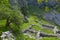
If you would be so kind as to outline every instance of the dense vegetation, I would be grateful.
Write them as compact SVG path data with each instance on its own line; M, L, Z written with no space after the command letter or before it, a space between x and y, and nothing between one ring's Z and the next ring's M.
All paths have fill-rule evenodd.
M44 19L43 16L47 13L53 10L56 10L59 14L60 12L60 2L59 4L60 1L59 0L55 0L57 1L51 5L50 4L49 2L51 1L45 0L46 1L42 0L36 0L35 4L33 3L35 1L33 0L33 2L32 1L24 0L0 0L0 34L1 36L2 32L9 31L7 30L11 31L16 38L16 40L25 40L23 39L28 40L36 40L34 38L30 38L26 35L24 35L22 34L22 30L27 29L25 28L29 27L29 25L33 24L37 24L37 26L32 27L36 30L42 30L44 32L51 34L53 34L53 31L40 28L38 27L42 25L37 22L34 22L37 20L42 23L45 24L53 25L58 26L56 27L60 29L60 25L56 24L56 23L51 21L49 22ZM41 39L44 40L60 40L59 38L51 38L53 37L49 38L48 37ZM29 2L32 2L32 4L29 4ZM53 0L53 2L54 2L54 1ZM27 2L28 2L28 3L27 4ZM1 37L0 39L1 40Z

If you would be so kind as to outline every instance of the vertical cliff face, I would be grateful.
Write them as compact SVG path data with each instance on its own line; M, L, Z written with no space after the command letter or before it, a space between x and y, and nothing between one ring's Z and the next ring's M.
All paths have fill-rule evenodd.
M10 4L13 6L23 7L26 6L26 2L23 0L9 0Z
M46 3L46 0L44 0L40 3L39 4L37 0L10 0L10 2L12 5L16 5L16 1L17 2L22 6L28 5L33 6L40 6L41 7L45 6L54 7L57 3L60 4L59 2L56 2L56 0L48 0Z
M51 21L56 23L56 24L60 26L60 13L56 12L58 11L53 10L53 11L46 13L43 18L48 21L51 22Z
M10 0L11 5L15 6L16 5L17 5L25 10L24 16L27 12L26 13L26 8L24 7L29 6L37 6L37 4L40 8L43 7L47 6L50 7L54 7L56 4L57 3L56 0L48 0L48 2L45 1L47 0L44 0L40 3L37 2L37 0ZM59 20L60 15L56 10L52 10L54 11L51 11L45 14L43 18L48 21L53 21L57 24L60 25L60 18ZM59 6L59 1L58 4ZM38 15L39 15L39 14L38 13Z
M37 6L38 4L37 5L37 0L10 0L10 2L12 5L16 5L16 1L22 6L28 5L33 6Z
M37 0L26 0L28 5L35 6L37 6Z
M16 6L16 0L9 0L9 1L12 6Z
M22 7L26 7L26 1L24 0L17 0L19 6Z
M48 4L52 5L56 4L56 0L48 0Z
M50 7L54 7L56 4L56 0L48 0L48 6Z
M56 24L58 24L60 27L60 14L56 14L56 16L54 20Z

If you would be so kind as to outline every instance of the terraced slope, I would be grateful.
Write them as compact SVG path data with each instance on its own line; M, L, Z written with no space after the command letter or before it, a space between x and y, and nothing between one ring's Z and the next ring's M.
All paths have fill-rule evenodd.
M36 34L33 34L34 37L33 38L28 36L29 35L25 35L21 32L24 30L30 27L30 25L34 24L36 26L32 26L33 29L37 31L41 30L43 32L49 34L54 34L54 31L47 28L48 29L42 28L43 23L45 25L51 26L49 25L53 25L54 27L58 27L56 28L60 30L60 1L58 0L50 0L52 1L48 0L0 0L0 36L2 35L2 32L9 31L11 31L16 38L16 40L24 40L22 39L27 40L36 40L35 36L36 38ZM60 37L44 37L40 40L60 40ZM0 38L0 40L2 40L1 37Z

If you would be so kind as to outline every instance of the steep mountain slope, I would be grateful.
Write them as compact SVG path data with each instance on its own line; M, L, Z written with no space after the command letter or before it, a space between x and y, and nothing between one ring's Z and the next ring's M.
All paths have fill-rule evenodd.
M13 22L18 23L17 25L19 25L19 27L16 26L16 25L14 25L14 23L12 23L10 25L13 30L14 34L16 37L17 40L22 40L23 39L23 40L36 40L35 36L36 37L36 34L33 34L34 38L31 37L31 38L28 35L25 35L22 33L23 36L21 36L21 34L17 36L15 34L19 34L20 32L19 31L22 31L26 29L29 28L30 25L34 24L35 26L32 26L32 27L35 31L40 31L41 30L43 32L48 34L54 34L54 31L53 30L50 30L47 28L47 29L42 28L43 23L44 25L48 25L49 26L49 25L53 25L54 27L57 27L57 29L59 29L60 30L60 5L59 5L60 3L57 1L56 0L9 0L9 2L7 2L7 3L9 3L9 4L6 4L6 5L4 3L6 3L6 1L3 0L1 0L1 3L0 3L2 7L4 6L6 8L6 5L7 5L7 7L8 9L6 11L9 11L5 13L9 13L10 14L10 12L12 13L20 13L20 16L17 17L20 17L21 19L19 19L19 22L16 22L17 21L17 18L15 18L16 16L14 16L14 15L17 15L15 14L13 15L11 14L12 15L10 19L11 20L11 18L12 18ZM6 29L5 24L6 24L6 20L0 20L0 25L2 26L0 27L0 36L2 34L2 32L8 31L9 29ZM60 40L60 37L44 37L41 40ZM0 10L0 11L5 11L5 9ZM13 20L15 18L16 19L16 21ZM0 38L0 40L3 40ZM21 23L20 25L19 22ZM3 1L5 2L3 3ZM15 10L14 12L13 10ZM13 16L14 18L12 18ZM21 39L19 39L20 37ZM1 7L0 8L1 9ZM10 11L10 10L12 10ZM1 3L2 3L2 4ZM5 6L4 5L5 5ZM12 12L13 11L13 12ZM0 14L1 14L1 13ZM10 16L10 15L9 15ZM3 18L4 19L4 18ZM21 22L20 22L21 21ZM21 28L20 27L21 27ZM19 28L20 28L20 29Z

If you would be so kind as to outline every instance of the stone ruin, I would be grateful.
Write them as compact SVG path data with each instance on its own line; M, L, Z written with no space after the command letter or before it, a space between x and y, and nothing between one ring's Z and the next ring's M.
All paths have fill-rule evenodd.
M15 40L15 38L10 31L5 31L7 32L2 32L2 35L0 36L2 40Z
M59 37L55 34L49 34L39 31L38 31L36 35L36 40L42 39L44 37Z
M36 34L36 31L31 27L36 25L33 25L35 24L31 25L30 26L30 27L24 30L23 33L24 35L28 35L30 38L34 38L35 37L31 35Z
M54 34L60 34L60 30L56 29L58 28L54 26L42 25L42 28L50 30L53 30L54 32Z
M54 29L55 27L54 26L50 26L43 24L42 23L42 28L49 29Z
M54 32L54 34L48 34L41 31L37 31L32 28L32 26L36 26L35 25L31 25L30 27L23 31L23 35L25 33L27 35L32 38L34 37L31 35L36 34L34 38L36 38L36 40L38 40L44 37L60 37L60 31L55 27L51 26L51 27L46 25L42 25L47 27L45 28L49 28L53 30Z

